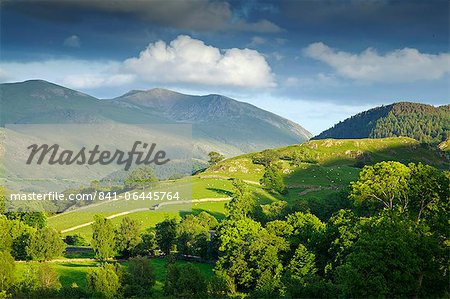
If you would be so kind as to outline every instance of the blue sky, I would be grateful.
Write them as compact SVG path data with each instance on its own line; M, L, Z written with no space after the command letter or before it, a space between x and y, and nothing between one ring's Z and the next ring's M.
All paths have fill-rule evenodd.
M40 78L103 98L118 96L132 89L146 89L161 87L192 94L218 93L251 103L297 122L315 134L356 113L374 106L400 101L422 102L436 105L449 104L450 97L449 2L436 0L410 1L373 0L233 1L209 0L187 1L115 1L97 0L85 1L68 0L64 1L1 1L1 45L0 82L11 82Z

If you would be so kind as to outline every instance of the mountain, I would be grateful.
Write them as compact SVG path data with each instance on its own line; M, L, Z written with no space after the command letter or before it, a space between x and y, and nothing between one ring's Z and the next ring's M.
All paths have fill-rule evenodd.
M338 139L353 138L379 138L399 136L404 136L413 138L421 142L434 143L438 143L447 139L450 135L450 105L436 107L424 104L404 102L400 102L389 105L374 108L358 114L349 118L314 137L313 139L338 138Z
M257 148L276 147L280 144L287 144L300 143L309 139L312 134L297 124L272 113L265 111L247 103L240 102L222 95L191 96L159 88L146 91L133 91L112 100L116 102L125 103L133 107L145 110L159 111L165 118L176 123L186 123L193 124L193 136L195 140L212 139L218 139L231 146L240 148L242 152L250 152Z
M221 95L194 96L186 95L163 89L154 89L146 91L131 91L118 98L104 100L42 80L32 80L23 82L0 84L0 125L11 124L55 123L92 123L115 122L137 124L174 124L178 123L193 124L194 154L196 158L204 158L207 152L214 150L230 156L253 151L303 142L310 138L311 134L299 125L293 122L249 104L237 101Z

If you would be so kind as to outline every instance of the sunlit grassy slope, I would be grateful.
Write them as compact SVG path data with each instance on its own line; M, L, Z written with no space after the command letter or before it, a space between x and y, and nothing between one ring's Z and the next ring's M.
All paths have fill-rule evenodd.
M70 286L74 284L83 289L87 290L86 276L89 271L99 265L99 263L90 261L86 262L52 262L48 264L58 273L60 282L64 286ZM150 262L153 267L156 280L156 283L153 289L155 297L162 297L163 293L163 289L166 272L166 259L151 259ZM203 263L193 263L194 266L197 267L205 278L212 276L212 265ZM27 263L16 263L16 274L18 279L21 279L21 275L24 273L26 268L39 264L36 262L31 262ZM185 264L188 262L182 261L176 261L177 264ZM127 267L127 263L123 263L123 267Z
M321 201L325 200L357 178L362 164L373 164L381 161L420 162L430 164L443 169L448 169L449 163L439 149L425 146L410 138L397 138L373 139L338 140L331 139L310 141L303 144L290 146L276 149L279 154L285 183L289 189L288 195L282 195L269 193L258 184L264 172L264 166L252 163L253 154L248 154L225 160L190 179L192 184L192 199L202 199L224 198L232 196L232 178L239 178L245 180L259 203L264 204L277 200L284 200L291 204L295 204L299 201ZM176 212L173 208L163 207L157 211L142 211L118 217L111 219L115 223L120 222L123 217L130 217L139 221L143 227L153 227L165 218L192 212L196 213L206 211L221 219L225 216L225 201L219 202L201 202L176 206ZM75 212L59 215L49 219L49 225L59 230L65 229L89 222L97 212L90 211L88 206L83 212ZM292 165L290 160L295 152L305 153L317 161L313 163L301 163L297 166ZM90 226L68 232L68 234L80 233L89 238L91 233ZM179 184L186 184L186 178L175 181L169 182L167 187L175 187ZM124 211L114 209L106 210L105 217Z

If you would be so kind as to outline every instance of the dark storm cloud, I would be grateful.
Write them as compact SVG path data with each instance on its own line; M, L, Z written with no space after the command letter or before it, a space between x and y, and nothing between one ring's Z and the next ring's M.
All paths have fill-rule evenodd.
M350 0L346 1L338 0L327 0L317 1L313 0L291 1L281 1L281 9L287 18L289 23L294 27L313 26L317 28L331 28L334 30L347 30L350 32L357 30L365 30L371 32L381 32L386 29L420 35L421 33L434 34L440 34L448 39L449 25L449 1L445 0L405 0L401 1L387 0Z
M269 20L264 19L260 19L250 22L234 13L232 7L228 2L224 1L194 0L196 1L169 1L161 0L139 1L105 0L80 1L76 0L55 1L7 1L4 6L5 8L14 9L19 12L32 16L58 22L75 22L80 20L88 14L97 13L134 17L136 17L145 22L161 26L202 31L214 31L233 30L255 32L266 32L271 33L281 31L281 28Z

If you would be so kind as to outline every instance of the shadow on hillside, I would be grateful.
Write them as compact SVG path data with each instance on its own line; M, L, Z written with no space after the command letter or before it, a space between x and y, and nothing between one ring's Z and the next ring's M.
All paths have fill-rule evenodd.
M220 220L225 218L225 214L220 212L207 210L206 209L196 208L192 208L192 210L190 211L180 211L179 214L182 218L183 217L190 214L198 215L202 212L205 212L213 216L217 219Z
M227 197L231 197L233 194L233 192L223 189L219 188L217 188L209 187L205 189L212 191L213 191L221 195L225 195Z
M404 164L421 162L442 169L449 169L450 165L449 161L442 152L433 146L415 143L406 143L403 139L386 141L380 140L379 144L371 140L365 143L361 140L361 146L357 146L358 142L356 139L353 145L340 146L335 144L331 146L321 145L311 150L319 154L320 164L303 164L292 172L284 177L285 184L290 187L288 196L284 198L287 201L318 201L325 200L330 196L321 194L323 189L336 190L333 194L338 193L337 190L348 186L350 182L358 179L359 172L364 165L372 165L384 161L397 161ZM293 188L301 187L312 190L303 194L293 194ZM377 148L384 146L387 146L381 149Z
M333 154L327 153L328 154L321 153L321 150L326 151L327 147L323 145L316 149L321 155L327 156L326 162L320 164L323 166L335 166L339 165L356 166L361 168L365 165L371 165L383 161L397 161L406 164L411 162L416 163L420 162L434 166L442 169L446 169L450 166L450 162L446 157L444 153L435 146L426 144L412 143L406 143L403 139L399 138L397 143L389 144L384 139L380 139L378 144L374 143L378 140L371 140L372 144L364 144L365 138L360 142L364 145L360 147L356 145L351 148L337 148ZM373 148L382 145L388 145L386 148L380 149ZM354 143L359 143L356 139Z
M77 268L82 268L88 266L85 264L77 263L67 262L69 263L64 263L64 267Z

